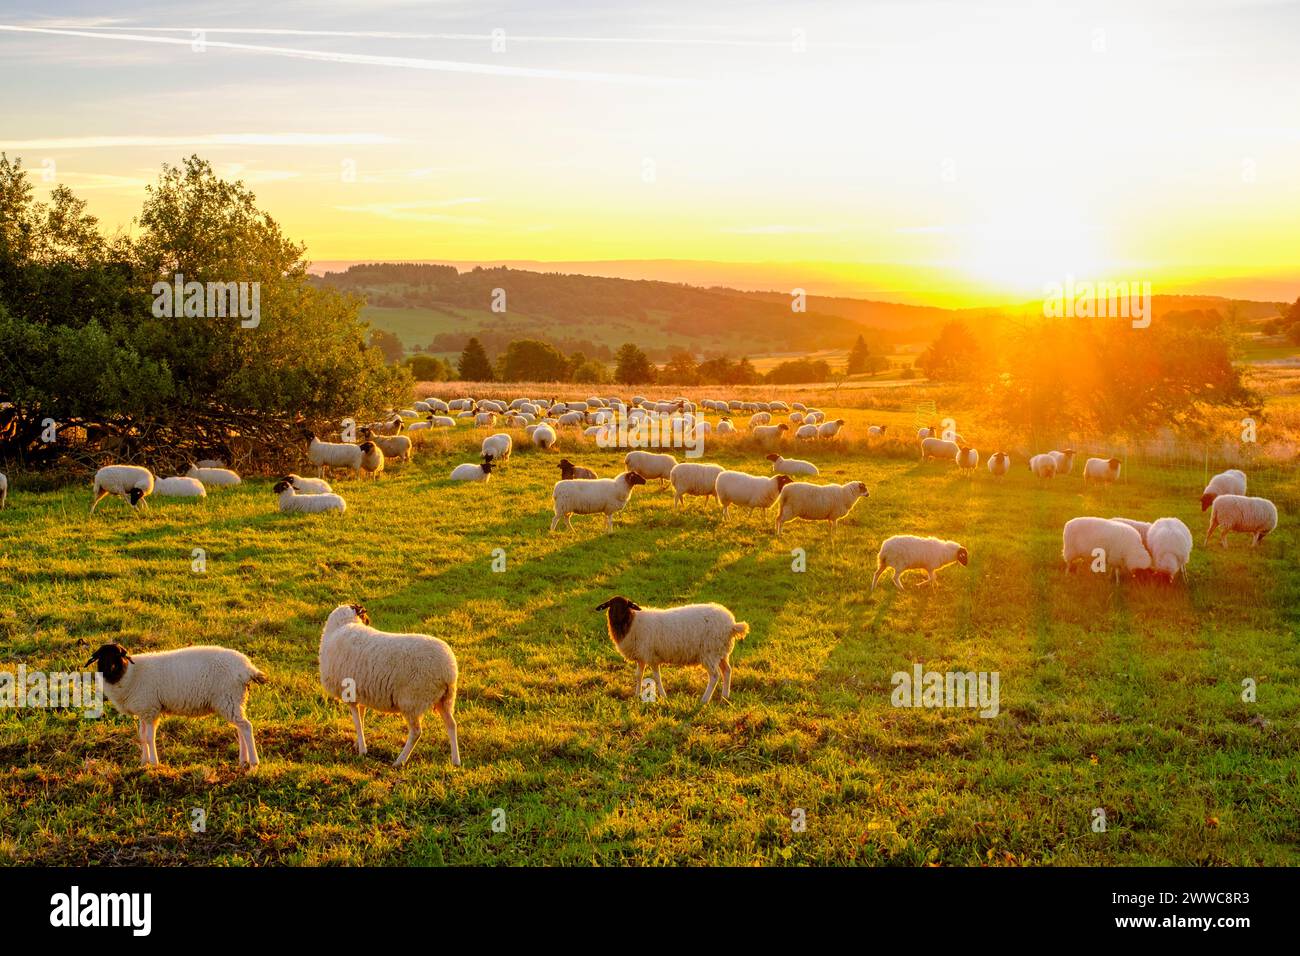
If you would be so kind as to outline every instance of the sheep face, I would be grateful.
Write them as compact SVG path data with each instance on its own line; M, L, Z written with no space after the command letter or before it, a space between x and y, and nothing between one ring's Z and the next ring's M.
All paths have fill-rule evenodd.
M127 663L132 662L126 648L118 643L101 645L91 656L83 666L88 667L93 663L97 663L97 671L103 675L106 683L115 684L119 682L125 673Z
M963 566L967 566L969 558L968 552L966 548L963 547L958 549L956 556L957 562Z
M285 478L276 483L273 487L273 492L279 494L292 487L293 487L292 482L287 478Z
M782 423L777 426L778 431L783 433L789 431L789 424Z
M362 623L368 626L372 623L365 607L359 604L350 604L348 606L353 612L358 620Z
M133 488L129 493L128 497L131 505L134 507L138 506L139 502L145 497L145 493L143 489L137 488Z
M781 459L780 455L776 453L770 453L765 456L766 460L770 461L775 462Z
M849 483L846 487L857 497L864 498L869 496L869 492L864 482L858 481Z
M634 611L641 610L640 606L622 596L615 596L598 606L596 610L606 610L609 633L616 643L625 637L631 625Z
M375 450L376 446L372 441L365 441L359 447L364 454L370 454Z
M788 484L795 480L794 478L785 474L780 474L775 477L778 492Z
M1202 495L1200 500L1202 512L1206 511L1212 504L1217 495L1213 493L1206 493Z
M627 484L631 487L638 485L646 485L646 479L638 473L632 472L628 472L623 477Z

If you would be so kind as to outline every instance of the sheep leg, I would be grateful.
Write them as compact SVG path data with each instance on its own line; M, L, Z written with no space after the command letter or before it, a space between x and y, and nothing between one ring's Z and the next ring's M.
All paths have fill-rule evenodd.
M571 531L574 530L572 526L571 519L571 515L565 515L567 528Z
M412 750L422 733L422 715L405 715L409 731L406 745L393 764L396 767L401 767L407 760Z
M925 569L927 576L925 583L932 589L935 587L936 574L930 569Z
M149 761L149 754L146 739L146 724L143 718L137 720L137 726L136 731L141 753L141 765L148 765Z
M553 532L555 531L561 516L557 513L553 518L550 527L550 531Z
M356 733L356 747L358 755L364 756L367 752L367 749L364 736L363 725L364 706L352 702L349 706Z
M145 764L158 766L158 759L156 747L156 728L158 716L150 718L142 718L145 750Z
M613 513L607 512L606 515L607 520L606 533L612 533L614 526L612 514Z
M94 514L98 504L101 500L109 494L109 492L105 490L99 489L95 493L90 510L90 515Z
M461 762L458 745L457 728L454 716L455 691L453 687L436 708L442 716L448 736L451 762L453 766L460 766Z
M246 762L250 768L256 767L259 761L255 744L252 725L242 713L236 726L240 734L244 752L241 758L241 762Z
M719 678L719 668L717 662L705 662L704 665L709 674L709 680L700 702L703 705L709 703Z
M643 677L645 668L644 663L638 662L636 672L633 699L639 699L641 693Z
M660 699L666 700L668 696L663 684L660 672L660 664L653 665L652 674L657 690Z
M731 674L732 669L728 658L723 658L719 663L721 674L722 687L720 692L722 700L729 700L730 696Z
M247 746L242 727L238 724L238 718L231 720L232 725L236 728L239 754L238 760L241 766L247 763Z

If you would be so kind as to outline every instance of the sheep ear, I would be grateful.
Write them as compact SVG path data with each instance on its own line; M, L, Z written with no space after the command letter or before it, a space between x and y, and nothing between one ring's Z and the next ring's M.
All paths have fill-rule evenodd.
M641 610L642 608L634 602L627 600L626 605L629 609L636 610Z
M89 667L93 663L99 659L99 652L97 649L88 659L82 667Z
M612 599L606 601L595 608L595 610L599 611L608 609L612 603Z

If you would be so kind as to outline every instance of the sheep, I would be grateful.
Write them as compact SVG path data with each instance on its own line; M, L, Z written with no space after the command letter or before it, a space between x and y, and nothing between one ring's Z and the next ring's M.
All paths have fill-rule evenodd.
M1228 494L1242 496L1246 495L1247 478L1244 472L1236 469L1229 469L1214 476L1206 486L1201 497L1201 509L1204 513L1210 506L1216 497L1221 494Z
M625 597L616 596L599 605L596 610L606 610L608 630L616 648L623 657L637 665L634 699L640 694L645 669L650 668L659 699L667 699L660 673L661 664L696 665L704 667L710 679L699 703L708 704L720 680L722 700L730 699L731 667L729 659L736 640L744 638L749 632L749 623L736 621L731 611L718 604L696 604L663 609L641 607Z
M977 450L968 446L961 446L959 449L955 459L959 468L966 470L972 475L979 462L979 454Z
M1051 478L1055 476L1057 467L1057 460L1049 453L1033 455L1029 460L1028 467L1038 478Z
M494 466L493 457L490 453L484 453L482 464L468 463L460 464L451 471L450 479L458 481L485 481L489 480Z
M877 438L884 437L888 426L884 425L872 425L868 427L868 436Z
M1056 463L1055 475L1065 475L1071 472L1076 453L1073 448L1068 448L1063 451L1054 450L1047 453Z
M553 488L554 514L549 530L555 531L561 518L565 519L568 528L573 531L570 517L574 514L606 514L606 533L613 531L613 514L625 507L635 486L645 484L645 478L634 471L627 471L612 479L572 479L558 481Z
M324 479L302 477L292 473L283 476L281 480L289 483L298 492L304 494L332 494L332 486Z
M1088 458L1085 464L1083 474L1083 482L1086 487L1089 480L1100 481L1104 483L1112 483L1116 481L1119 475L1121 464L1120 459L1116 458L1105 459L1099 458Z
M1269 533L1276 529L1278 522L1277 507L1266 498L1226 494L1218 494L1211 505L1211 521L1206 535L1205 546L1208 546L1210 538L1217 528L1221 528L1221 545L1226 548L1227 536L1231 531L1252 534L1252 548Z
M430 414L426 420L422 421L414 422L407 427L406 431L410 434L421 432L432 429L434 427L452 427L455 423L453 419L437 416ZM446 425L438 425L440 418Z
M1122 517L1113 517L1108 520L1119 522L1128 525L1138 532L1144 547L1148 546L1147 536L1152 524L1148 522Z
M579 427L583 425L585 421L585 413L578 411L570 411L558 416L558 422L561 427L571 426L574 427Z
M356 476L360 474L363 453L358 445L347 443L337 443L323 442L309 430L305 430L302 437L309 442L308 453L309 460L318 467L318 477L326 477L327 468L349 468Z
M816 424L806 424L799 427L795 432L795 438L802 441L813 440L817 438L818 434L818 428Z
M309 494L299 494L292 483L282 479L274 485L273 490L279 497L279 508L282 513L322 513L332 511L344 512L347 504L341 496L331 493Z
M147 509L147 503L143 500L154 491L155 478L149 470L143 467L126 465L104 466L96 472L93 482L93 499L89 514L93 514L102 498L111 494L120 497L138 510L142 503Z
M259 764L252 726L243 711L250 683L266 683L269 679L245 655L235 650L213 646L195 646L169 651L131 655L121 643L102 644L83 666L94 664L103 678L104 693L118 710L139 719L138 737L142 764L157 766L156 727L161 715L198 716L217 713L236 727L239 745L239 763L253 768Z
M412 439L405 435L398 435L389 437L381 436L375 436L370 429L362 429L363 438L374 442L382 452L386 461L394 461L399 460L408 461L412 459L413 445Z
M917 436L918 440L933 437L938 437L939 433L939 429L935 426L930 426L926 427L918 428Z
M672 471L678 463L677 459L670 454L636 450L628 453L625 457L625 467L628 471L633 472L648 480L658 478L662 483L670 478Z
M1178 574L1184 574L1193 546L1193 540L1190 530L1181 520L1171 517L1159 518L1152 523L1144 540L1152 559L1152 567L1155 572L1165 575L1171 583Z
M559 462L558 467L560 468L562 480L589 480L598 478L597 474L589 468L575 465L566 458Z
M751 429L757 426L764 425L768 425L771 421L771 414L765 411L759 412L751 416L748 424Z
M734 503L743 507L755 509L768 509L775 503L782 489L793 480L788 474L775 474L771 476L756 476L736 471L723 471L717 478L715 484L715 493L722 510L722 515L724 520L728 517L730 505Z
M366 708L385 713L401 713L409 727L406 744L392 765L403 767L422 734L422 719L431 708L441 715L448 735L451 765L461 766L454 712L458 680L458 663L449 644L430 635L386 632L375 629L364 606L345 603L330 613L322 630L319 652L319 673L322 686L329 697L347 702L355 728L357 754L363 756L368 753L362 724Z
M683 462L674 466L670 473L669 480L674 490L674 508L678 507L684 497L690 495L708 498L715 496L715 485L718 478L725 470L721 465L693 462Z
M392 419L386 422L378 422L370 424L363 429L363 433L367 431L377 435L386 436L393 436L399 434L405 423L403 419L398 415L394 415ZM422 426L427 428L427 424Z
M363 474L368 473L376 479L385 468L385 454L374 441L365 441L358 446L362 452L361 467Z
M156 478L154 490L155 494L164 497L206 497L206 490L202 482L195 478L184 476Z
M239 485L241 481L240 476L229 469L200 467L192 464L186 473L186 477L197 479L206 486L219 487L231 487Z
M987 467L990 473L995 476L1003 476L1007 474L1010 466L1010 459L1007 453L999 451L990 456L987 462Z
M203 459L194 463L199 468L218 468L223 469L227 467L226 463L220 459Z
M544 424L540 424L533 428L529 436L534 446L544 450L552 448L558 439L555 431L550 425Z
M865 484L859 480L844 484L816 485L804 482L793 482L783 487L778 498L779 510L776 522L776 536L781 537L783 523L793 518L808 520L827 520L830 525L830 535L833 541L837 521L849 513L860 498L868 497L869 493Z
M913 535L893 535L883 542L878 553L877 568L872 579L872 591L887 570L892 570L895 584L898 590L903 591L902 577L908 570L921 570L927 573L926 584L934 587L938 570L955 562L967 567L969 558L967 549L957 542Z
M509 460L512 450L513 444L511 436L506 433L496 433L484 439L481 445L481 452L485 457L489 455L498 463Z
M764 445L778 444L785 432L789 431L789 425L781 423L776 425L762 425L754 427L751 432L752 436Z
M818 437L824 439L834 438L839 432L846 422L843 418L823 423L818 426Z
M961 449L956 442L934 437L926 437L921 440L921 458L923 462L929 459L937 459L955 462Z
M457 424L456 418L444 415L434 415L430 417L428 424L430 428L455 428Z
M810 462L802 460L785 458L776 453L770 453L765 457L773 463L772 468L774 473L795 476L817 476L819 472L818 468Z
M8 481L7 477L4 473L0 472L0 509L6 508L8 488Z
M1118 583L1122 569L1131 572L1150 569L1152 557L1143 545L1138 531L1127 524L1098 517L1075 517L1064 525L1062 554L1067 574L1073 571L1073 563L1080 558L1091 561L1098 557L1104 560L1103 572L1114 570L1114 580ZM1094 554L1100 549L1101 555Z
M723 417L718 423L715 430L719 434L734 434L736 430L734 425L729 418Z

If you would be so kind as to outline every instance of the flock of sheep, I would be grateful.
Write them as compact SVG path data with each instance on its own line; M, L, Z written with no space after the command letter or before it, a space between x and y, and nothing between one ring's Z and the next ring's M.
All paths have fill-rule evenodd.
M724 414L713 427L686 398L657 403L638 396L629 407L617 399L592 398L580 403L543 403L521 398L511 402L428 399L360 430L363 442L327 442L304 430L307 459L318 468L318 478L286 475L273 486L283 512L345 511L346 503L325 481L328 469L346 469L358 476L380 474L389 459L411 460L414 445L407 433L472 420L477 427L492 428L501 415L540 449L554 449L560 428L586 428L585 436L596 438L617 421L665 420L677 434L735 431L730 414L751 411L750 432L766 445L778 444L791 425L772 422L772 414L788 414L799 438L834 439L845 423L799 404L702 401L699 407ZM776 535L789 519L828 521L833 542L835 524L869 493L863 481L821 485L802 480L820 474L814 463L769 452L770 474L754 474L647 450L633 450L624 457L624 472L607 479L562 457L553 491L552 531L575 515L605 515L607 532L637 486L654 479L673 488L675 509L689 496L717 498L724 521L733 507L765 511L777 505ZM321 684L330 696L347 704L355 727L357 753L367 752L362 724L366 708L404 716L409 736L394 765L403 765L420 737L423 715L434 709L445 722L453 765L461 764L454 713L458 672L455 654L445 642L427 635L390 633L374 629L363 606L345 603L330 613L322 630L319 660ZM154 732L160 715L219 714L237 727L241 765L256 766L259 758L244 707L249 686L268 679L247 657L231 649L207 646L133 656L120 643L102 645L88 660L103 676L106 695L121 710L138 718L142 762L158 764ZM644 673L649 668L657 697L667 697L659 672L662 664L702 666L710 677L700 703L708 703L719 684L722 699L730 698L731 650L750 628L719 604L696 604L665 609L646 608L617 595L596 608L606 611L608 631L622 657L636 664L636 693L645 692ZM1068 573L1078 559L1093 561L1093 571L1161 574L1171 581L1184 572L1192 549L1192 533L1181 520L1169 516L1152 521L1084 516L1069 520L1064 527L1062 555ZM203 498L207 488L239 485L240 477L217 460L196 462L184 476L156 479L146 467L119 465L103 467L94 476L91 514L105 495L118 495L138 509L151 494ZM1206 545L1215 531L1251 534L1254 546L1277 526L1277 509L1268 499L1246 496L1246 474L1231 469L1213 477L1201 497L1202 511L1211 510ZM900 591L905 572L922 571L931 587L940 568L969 562L968 549L956 542L915 535L894 535L880 545L871 589L890 571ZM922 459L945 459L968 471L977 467L980 453L954 434L923 427L918 434ZM460 464L450 473L453 480L484 481L512 455L513 439L504 431L483 439L480 462ZM1068 449L1031 456L1029 470L1043 479L1071 473L1076 453ZM1090 457L1083 468L1083 480L1116 481L1120 461ZM996 451L986 462L991 474L1002 477L1010 468L1010 454ZM0 508L6 502L8 482L0 473ZM883 437L887 426L872 426L869 434Z

